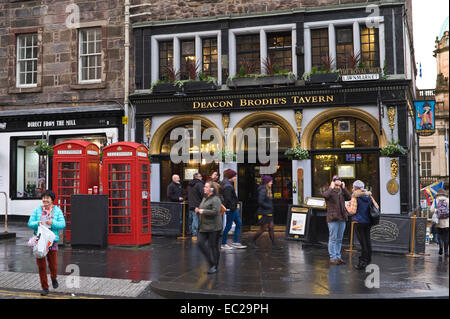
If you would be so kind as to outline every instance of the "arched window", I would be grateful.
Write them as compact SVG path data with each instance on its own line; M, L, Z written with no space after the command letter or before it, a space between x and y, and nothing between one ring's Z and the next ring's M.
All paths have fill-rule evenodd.
M323 192L328 188L333 175L338 175L345 182L347 190L351 191L353 182L358 179L364 182L367 189L372 192L375 199L379 201L379 154L378 150L379 144L378 138L372 127L366 122L354 117L339 117L328 120L320 125L313 134L311 141L311 146L313 177L313 196L321 197Z
M374 147L378 147L378 139L376 134L370 126L370 125L363 121L352 117L343 117L341 118L336 118L326 121L317 128L313 135L311 143L311 149L328 149L351 148Z

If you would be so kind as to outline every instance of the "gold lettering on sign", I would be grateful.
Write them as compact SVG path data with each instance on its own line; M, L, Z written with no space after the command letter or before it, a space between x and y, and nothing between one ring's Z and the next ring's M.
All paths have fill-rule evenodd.
M197 109L202 108L202 109L209 108L218 108L233 107L233 101L220 101L204 102L194 101L193 104L193 109Z

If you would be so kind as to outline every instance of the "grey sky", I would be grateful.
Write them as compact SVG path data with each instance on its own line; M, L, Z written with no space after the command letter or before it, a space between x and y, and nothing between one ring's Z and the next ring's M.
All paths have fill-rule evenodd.
M415 55L417 66L418 75L416 84L419 89L424 89L435 88L435 83L437 74L436 65L436 60L433 56L433 51L435 47L435 40L438 35L446 17L449 15L449 5L448 0L412 0L413 9L413 23ZM422 78L419 77L419 63L422 63Z

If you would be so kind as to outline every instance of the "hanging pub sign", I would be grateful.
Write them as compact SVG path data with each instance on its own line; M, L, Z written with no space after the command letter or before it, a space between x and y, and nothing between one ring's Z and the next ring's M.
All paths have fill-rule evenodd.
M429 136L434 134L435 130L435 100L429 100L427 101L415 101L414 103L416 111L416 133L421 136Z

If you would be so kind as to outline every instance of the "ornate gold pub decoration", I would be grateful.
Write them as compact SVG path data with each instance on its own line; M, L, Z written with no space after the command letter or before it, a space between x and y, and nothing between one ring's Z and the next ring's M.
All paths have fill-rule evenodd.
M391 195L395 195L398 191L399 189L399 185L396 179L398 175L398 160L393 158L393 159L390 160L390 167L391 175L392 179L388 181L387 185L387 189L388 191Z
M298 135L297 133L298 140L300 143L301 133L302 127L301 127L303 116L303 114L301 110L297 110L296 112L295 110L295 119L297 127L297 129Z
M151 125L152 123L151 118L147 118L144 120L144 124L145 132L148 142L148 147L150 144L150 135Z

